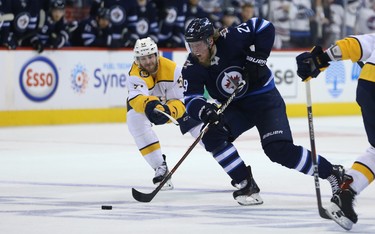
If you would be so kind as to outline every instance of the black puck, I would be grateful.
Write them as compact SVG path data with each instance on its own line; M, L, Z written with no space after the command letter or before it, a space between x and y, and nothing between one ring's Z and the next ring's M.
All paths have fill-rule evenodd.
M112 206L106 205L102 205L101 209L104 210L112 210Z

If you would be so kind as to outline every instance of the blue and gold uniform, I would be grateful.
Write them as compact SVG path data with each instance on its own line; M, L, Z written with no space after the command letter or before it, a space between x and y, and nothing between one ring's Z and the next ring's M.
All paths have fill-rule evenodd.
M320 46L316 46L309 52L305 52L297 56L296 59L298 68L297 73L303 81L307 81L314 77L316 77L329 66L331 61L350 60L353 62L358 62L362 68L359 76L356 93L356 100L361 109L363 121L370 147L355 160L350 169L346 170L340 185L340 189L335 193L331 199L331 205L326 208L328 216L332 219L346 230L350 230L353 224L357 223L358 217L353 208L354 204L355 196L365 189L375 179L375 34L364 34L362 35L355 35L338 40L333 46L324 51Z
M354 62L363 61L365 62L360 73L357 88L357 101L361 108L364 124L368 140L371 146L367 149L365 153L358 157L351 167L347 172L354 179L350 186L357 194L359 193L373 181L375 177L375 97L375 34L367 34L348 37L337 41L335 46L327 50L327 53L332 60L350 60ZM333 50L334 48L339 49L339 52ZM341 56L335 56L335 54L341 54Z
M171 116L177 119L181 118L185 111L185 107L182 101L183 95L183 90L181 73L181 68L178 68L175 62L160 56L159 61L159 69L154 77L135 63L133 63L129 73L129 83L128 88L129 90L128 109L133 109L139 113L144 113L146 105L149 101L158 100L162 101L169 106L171 112Z
M185 106L183 102L183 87L181 69L176 63L159 55L156 43L149 37L137 40L134 50L135 54L135 61L130 68L126 84L129 92L127 102L127 125L142 156L155 171L155 176L152 182L157 185L166 177L168 170L165 157L162 153L161 145L155 131L154 131L151 124L162 125L171 122L171 118L176 119L179 123L182 134L188 131L193 135L201 128L197 125L201 122L192 122L185 112ZM163 185L163 189L174 189L170 179ZM157 112L158 110L164 113Z

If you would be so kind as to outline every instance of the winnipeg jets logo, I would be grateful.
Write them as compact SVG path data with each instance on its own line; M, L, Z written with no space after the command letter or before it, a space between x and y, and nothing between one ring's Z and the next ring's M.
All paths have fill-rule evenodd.
M239 75L238 74L234 74L234 76L229 75L228 73L224 72L225 77L227 77L226 83L225 86L227 89L234 89L236 88L238 84L241 79Z
M229 97L233 92L237 86L239 82L243 80L242 75L242 71L243 71L241 67L233 66L227 68L219 74L219 75L217 79L217 87L221 94L226 97ZM241 97L246 91L248 87L247 83L238 94L237 97Z

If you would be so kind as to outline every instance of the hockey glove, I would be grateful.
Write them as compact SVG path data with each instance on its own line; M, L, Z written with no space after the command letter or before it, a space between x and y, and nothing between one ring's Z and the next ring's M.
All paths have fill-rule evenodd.
M155 100L147 103L145 109L145 113L147 117L150 121L156 125L161 125L167 123L169 120L169 118L161 113L158 112L154 110L155 108L160 110L170 115L171 114L168 106L166 105L161 104L161 102L156 100Z
M216 105L208 103L207 103L200 109L199 113L199 117L205 124L212 123L218 124L221 121L222 115L217 113L218 109Z
M316 77L330 65L329 62L331 60L328 55L324 52L320 46L316 46L309 52L305 52L301 54L296 57L297 67L297 73L298 75L304 82Z
M255 85L260 81L266 76L268 76L270 71L269 70L266 64L267 62L267 55L263 53L259 52L249 51L246 56L246 61L244 66L243 77L245 80L251 84Z
M40 40L36 39L38 40L33 40L32 43L32 48L38 52L38 53L42 53L44 50L44 46L43 44Z
M5 45L6 45L8 49L13 50L15 50L16 49L18 45L15 39L14 38L12 33L10 33L6 40Z

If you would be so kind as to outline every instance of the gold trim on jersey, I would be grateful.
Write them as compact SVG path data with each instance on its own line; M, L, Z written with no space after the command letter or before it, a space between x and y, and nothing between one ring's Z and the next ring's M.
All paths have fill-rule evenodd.
M375 64L369 63L365 63L365 64L362 69L360 74L359 79L361 79L366 80L371 82L375 82Z
M145 156L161 148L159 141L157 142L155 142L140 149L138 150L141 152L142 156Z
M362 57L363 53L361 45L357 38L352 37L348 37L337 41L336 44L340 47L342 54L342 60L346 60L349 59L355 62L359 61Z
M365 165L357 161L355 162L354 163L351 168L359 172L364 175L365 175L365 176L368 180L369 184L370 183L374 180L374 173Z
M170 114L173 118L178 119L182 117L185 112L186 111L185 106L182 102L183 101L177 100L171 100L167 102L167 106L169 107L170 113Z
M146 106L148 102L156 100L159 101L159 98L155 96L149 96L141 95L137 95L137 96L133 98L128 100L129 105L137 112L140 113L144 113L145 111Z

